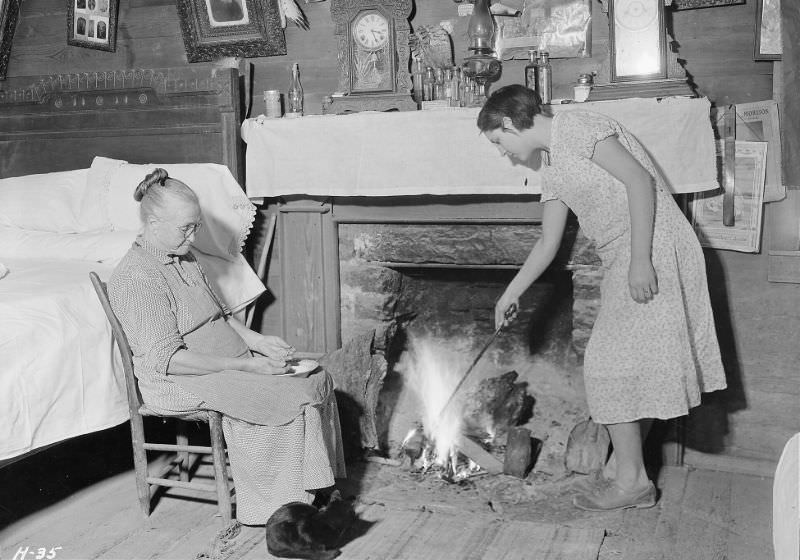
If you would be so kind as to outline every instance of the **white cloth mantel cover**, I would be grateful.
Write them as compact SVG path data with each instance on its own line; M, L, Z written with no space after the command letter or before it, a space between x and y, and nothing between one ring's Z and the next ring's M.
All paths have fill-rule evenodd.
M249 197L272 197L288 195L337 196L370 196L480 194L539 194L541 190L540 174L522 165L514 165L479 133L476 122L479 109L467 108L438 111L367 112L344 115L311 115L298 119L247 119L242 126L242 137L247 143L246 189ZM611 116L632 132L649 152L675 194L718 189L714 136L709 115L710 103L706 98L671 97L660 100L639 98L552 106L555 112L567 110L591 110Z

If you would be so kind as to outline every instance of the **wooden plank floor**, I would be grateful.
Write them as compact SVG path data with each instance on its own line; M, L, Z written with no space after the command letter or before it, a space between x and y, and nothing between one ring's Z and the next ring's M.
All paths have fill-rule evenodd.
M57 560L141 560L191 560L211 550L215 536L224 526L214 503L182 490L170 489L169 493L182 499L159 498L152 516L144 518L138 507L133 473L121 447L115 460L98 461L92 458L103 447L96 442L77 447L83 462L65 458L59 447L0 470L0 560L22 560L19 551L57 548ZM661 498L656 508L601 514L578 512L569 508L569 494L536 495L533 501L507 505L499 514L508 519L528 520L572 527L603 528L606 533L598 559L603 560L766 560L772 558L771 529L772 479L750 475L670 467L662 469L659 479ZM393 468L369 463L351 466L351 480L344 484L364 503L382 503L388 507L409 508L422 507L442 511L485 507L485 495L444 485L433 494L421 484L418 492L409 491L407 484L387 482L399 477ZM246 528L230 560L246 560L267 557L261 528ZM211 476L210 467L202 466L199 475Z

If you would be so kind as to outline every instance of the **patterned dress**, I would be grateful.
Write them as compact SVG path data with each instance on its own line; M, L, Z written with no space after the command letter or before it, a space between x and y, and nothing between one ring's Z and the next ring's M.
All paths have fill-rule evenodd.
M331 377L323 371L304 378L225 371L195 376L167 375L166 370L172 356L179 348L226 357L249 356L249 348L227 321L229 310L213 292L193 255L172 256L139 238L116 268L108 283L110 302L129 339L133 353L134 366L143 400L155 412L170 416L205 408L223 412L223 429L235 485L237 517L243 524L263 525L279 506L292 501L312 502L312 490L332 486L335 478L345 476L338 412Z
M708 292L704 256L693 230L667 190L663 179L638 141L615 121L603 115L581 110L559 112L553 117L549 165L543 169L542 201L559 199L575 213L584 232L594 242L604 268L600 309L585 353L584 376L589 409L594 421L606 424L628 422L644 418L669 419L687 414L689 409L700 404L700 394L725 388L726 384ZM626 189L623 184L591 160L597 142L614 135L656 179L655 221L651 261L656 271L659 293L649 303L641 304L634 301L629 293L628 274L630 259L630 216Z

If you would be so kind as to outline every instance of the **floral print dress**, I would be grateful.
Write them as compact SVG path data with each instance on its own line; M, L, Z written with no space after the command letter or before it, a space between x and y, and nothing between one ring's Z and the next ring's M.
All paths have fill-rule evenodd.
M725 388L726 384L708 291L704 255L692 228L667 190L663 179L644 149L631 134L611 118L584 110L569 110L555 114L552 124L549 164L543 170L542 202L559 199L576 214L583 232L594 242L604 268L600 310L585 352L584 375L589 411L596 422L607 424L633 421L644 418L669 419L687 414L689 409L700 404L700 394ZM625 185L591 160L597 142L613 136L656 178L655 222L652 247L652 262L656 272L659 292L650 302L641 304L634 301L629 293L628 274L631 253L629 207Z

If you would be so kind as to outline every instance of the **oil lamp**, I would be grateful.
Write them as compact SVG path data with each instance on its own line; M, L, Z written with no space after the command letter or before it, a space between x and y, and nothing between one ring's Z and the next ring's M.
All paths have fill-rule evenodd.
M474 105L481 105L485 102L490 84L499 79L502 69L501 63L495 55L493 45L495 26L489 7L489 0L474 0L473 11L468 24L468 50L474 53L466 58L463 66L465 74L471 77L478 85L479 91L474 100Z

